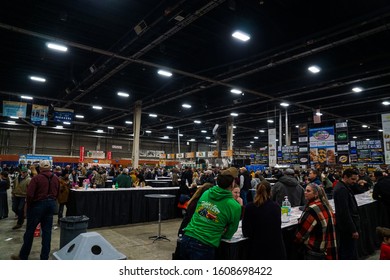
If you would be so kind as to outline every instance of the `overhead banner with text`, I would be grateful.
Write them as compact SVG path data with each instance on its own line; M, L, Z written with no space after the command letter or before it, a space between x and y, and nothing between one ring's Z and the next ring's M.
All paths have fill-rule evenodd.
M35 104L32 105L31 118L31 123L35 124L36 125L47 125L48 119L48 106L44 106Z
M269 160L269 165L270 167L274 167L277 163L277 155L276 136L276 130L275 128L273 129L269 129L268 132L268 142Z
M3 116L10 117L14 117L25 118L26 116L27 107L27 103L23 102L3 101Z
M383 136L384 150L385 164L390 164L390 114L382 114L382 122Z
M310 155L310 160L311 164L336 164L335 151L335 146L334 127L330 125L329 127L311 128L309 130Z

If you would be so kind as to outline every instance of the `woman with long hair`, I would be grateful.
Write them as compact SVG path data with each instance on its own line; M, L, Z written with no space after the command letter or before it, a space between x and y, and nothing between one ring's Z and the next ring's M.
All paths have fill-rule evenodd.
M295 242L302 244L304 248L303 253L305 259L313 260L338 259L337 250L335 224L335 216L332 208L330 205L324 190L321 186L314 183L311 183L306 186L305 193L305 197L307 203L299 220L298 219L298 224Z
M244 215L242 222L242 229L244 237L249 237L249 250L248 259L257 259L261 260L265 259L272 260L286 259L286 254L282 235L281 224L281 210L278 204L271 200L271 187L269 181L263 180L257 185L254 200L246 205Z

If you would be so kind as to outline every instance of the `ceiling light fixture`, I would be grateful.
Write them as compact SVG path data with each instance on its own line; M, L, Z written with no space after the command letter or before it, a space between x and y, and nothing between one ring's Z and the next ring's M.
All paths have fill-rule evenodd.
M229 114L232 116L235 117L239 116L238 115L238 113L235 113L233 112Z
M15 116L10 116L11 119L19 119L19 117Z
M205 130L201 130L201 133L207 133L207 131Z
M265 133L265 130L259 130L260 133Z
M129 94L125 92L117 92L117 95L123 97L129 97Z
M259 137L255 136L254 139L259 139Z
M182 107L185 108L190 108L193 107L189 104L182 104Z
M201 124L201 121L197 120L195 120L194 123L199 124Z
M16 122L14 121L9 120L8 119L7 124L16 124Z
M179 134L179 137L183 137L184 135L183 134Z
M357 139L358 137L357 136L353 136L353 139Z
M63 126L59 125L58 125L54 128L59 129L63 129Z
M284 102L283 102L279 104L283 107L287 107L291 104Z
M151 117L156 118L157 116L157 114L152 114L154 113L148 115Z
M68 48L66 46L53 43L46 43L46 46L50 49L63 52L67 52Z
M64 121L63 124L67 125L71 125L71 123L70 122Z
M173 129L173 126L168 126L165 128L169 129Z
M364 90L360 87L355 87L351 89L353 90L352 91L356 93L362 92Z
M149 130L148 130L147 130L144 132L149 134L153 132Z
M232 35L232 37L233 37L241 41L245 42L249 40L250 40L250 36L247 34L243 32L239 31L235 31Z
M172 73L168 71L164 70L158 70L158 72L157 73L162 76L169 77L173 76L172 75Z
M363 123L362 128L368 128L368 125L364 124Z
M313 66L308 67L308 70L313 73L315 74L320 72L321 70L321 68L317 66L313 65Z
M270 119L266 121L269 123L274 123L274 121Z
M43 83L46 82L46 79L41 77L35 76L30 76L29 78L34 81L41 82Z
M242 94L242 91L238 89L231 89L230 92L234 94Z
M29 96L21 96L22 99L31 100L33 100L33 97Z
M383 101L382 104L386 106L390 105L390 101Z
M99 129L95 132L99 133L103 133L104 131L100 129Z
M107 129L112 130L115 128L111 126L108 126Z
M315 112L316 116L322 116L323 115L318 109L316 113Z
M126 124L133 124L133 122L131 121L125 121Z
M206 137L205 138L209 140L210 139L212 138L208 136Z
M101 106L93 105L92 108L98 110L102 110L102 107Z
M383 132L383 129L378 129L378 132Z
M85 117L82 115L75 115L76 119L77 118L83 119Z

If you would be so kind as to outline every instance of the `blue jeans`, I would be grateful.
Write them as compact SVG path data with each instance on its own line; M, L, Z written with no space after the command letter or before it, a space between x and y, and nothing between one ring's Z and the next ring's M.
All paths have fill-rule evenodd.
M240 197L241 197L243 201L243 205L245 206L248 202L247 198L248 190L241 189L240 192Z
M18 216L18 219L17 223L18 225L22 225L24 222L24 210L26 197L21 197L15 196L13 197L12 198L12 209L14 213Z
M206 245L202 243L198 240L194 238L184 235L181 240L180 245L180 258L184 260L211 260L215 259L215 248L208 245Z
M27 260L31 251L32 246L34 237L34 232L38 224L41 223L41 229L42 243L40 258L42 260L48 260L51 248L51 239L53 220L53 215L55 211L56 207L56 200L52 199L47 199L40 201L34 202L31 206L27 208L27 221L26 230L23 239L23 244L19 254L19 257L23 260Z

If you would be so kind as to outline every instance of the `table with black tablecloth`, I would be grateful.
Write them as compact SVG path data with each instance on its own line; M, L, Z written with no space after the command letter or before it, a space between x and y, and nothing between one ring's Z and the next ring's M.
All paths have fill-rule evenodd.
M373 200L367 193L356 195L358 203L362 229L361 227L360 237L358 241L358 252L359 258L363 259L372 254L379 248L381 242L378 238L375 231L376 227L380 225L381 210L378 202ZM241 237L240 227L239 230L231 240L222 240L220 247L217 250L217 257L220 259L247 259L247 252L248 240ZM300 216L297 209L292 209L297 211L296 215L293 215L290 222L286 224L282 224L282 233L286 249L287 257L289 259L300 259L301 257L296 250L294 242L297 224L297 220ZM333 207L333 202L331 199L330 202Z
M158 221L158 203L145 197L148 194L168 194L175 195L176 199L163 200L161 219L171 219L180 217L180 213L177 209L179 187L170 187L168 188L139 188L117 189L104 189L72 190L69 195L66 216L75 216L86 215L89 219L88 228L93 228L128 224L153 221Z

